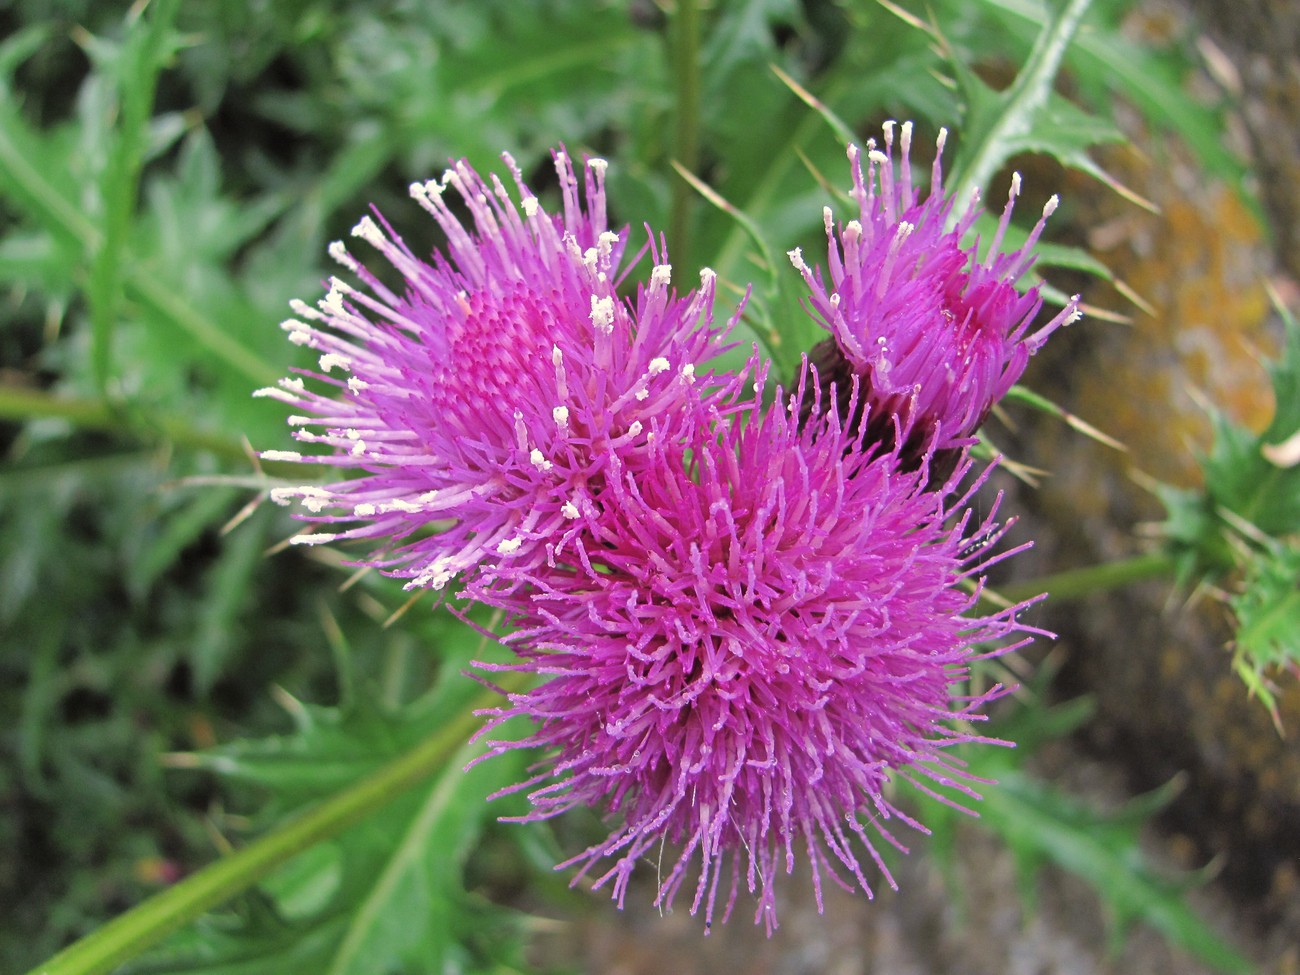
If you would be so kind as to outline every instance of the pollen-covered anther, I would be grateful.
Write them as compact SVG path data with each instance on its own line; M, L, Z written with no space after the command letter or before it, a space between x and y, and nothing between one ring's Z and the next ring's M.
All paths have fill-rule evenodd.
M313 545L327 543L334 541L337 536L335 533L321 532L316 533L305 533L292 536L289 540L291 545Z
M319 366L322 372L328 374L336 367L342 370L347 371L351 369L351 360L344 356L336 353L323 353L319 358Z
M347 386L350 392L354 394L358 394L370 388L370 383L365 380L355 376L351 376L347 381Z
M530 462L534 467L543 472L550 471L553 467L553 463L545 458L541 450L537 448L532 448L529 455Z
M801 247L796 247L786 253L794 268L802 274L809 273L810 270L802 255L802 251Z
M362 239L376 247L382 246L385 240L379 228L370 216L363 216L351 230L351 235Z
M653 377L666 371L670 368L670 364L667 358L661 357L656 357L649 362L646 372L647 377Z
M695 365L690 363L682 365L680 374L684 382L689 385L694 384L696 379L695 370Z
M341 318L347 316L347 310L344 304L344 294L338 289L332 287L320 303L321 308L330 314Z
M567 432L569 423L569 411L567 407L563 406L557 406L552 411L553 420L561 433Z
M369 502L363 502L356 505L353 509L353 514L359 518L366 518L373 517L377 512L376 504Z
M573 520L579 518L581 514L580 509L571 501L566 501L561 507L561 513L566 519Z
M607 334L612 331L615 315L615 305L612 297L600 297L593 295L591 299L591 310L590 317L593 325L602 332Z
M358 262L349 254L344 243L340 240L335 240L329 244L327 250L331 258L341 265L354 273L358 271L360 266Z
M362 439L357 439L352 445L350 449L350 454L353 456L359 456L364 455L367 449L367 443Z
M1044 218L1050 217L1055 211L1059 205L1059 197L1054 193L1047 201L1044 206L1042 213Z
M318 309L314 308L301 299L294 298L289 303L290 309L298 316L315 321L321 321L325 317Z
M504 540L498 544L497 549L498 554L507 555L516 553L522 546L522 539L517 537L510 539Z
M265 387L255 390L251 395L255 398L273 398L290 405L299 405L299 401L297 397L288 392L277 387Z
M662 288L667 288L671 281L671 275L672 267L669 263L654 266L651 273L651 289Z
M603 177L607 171L608 163L605 159L598 157L593 157L587 160L587 166L596 174Z
M300 452L291 450L272 449L261 451L258 456L263 460L286 462L302 462L302 456Z

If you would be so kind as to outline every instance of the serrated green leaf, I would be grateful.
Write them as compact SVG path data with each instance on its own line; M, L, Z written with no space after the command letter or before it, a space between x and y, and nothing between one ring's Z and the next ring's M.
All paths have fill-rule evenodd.
M997 94L957 58L950 61L968 102L962 141L952 177L960 198L967 199L975 191L986 187L994 173L1011 157L1024 149L1026 140L1038 138L1040 125L1050 123L1051 113L1063 111L1060 100L1054 98L1052 88L1063 56L1092 0L1069 0L1044 27L1026 61L1011 86ZM1077 152L1078 141L1058 130L1055 139L1046 138L1042 141L1050 146L1063 137L1062 153Z
M513 924L508 915L474 900L464 889L461 868L486 821L516 808L518 803L488 803L486 797L523 777L527 757L516 752L465 767L484 752L484 741L466 743L430 781L332 840L287 863L244 906L240 916L212 918L181 934L131 970L214 975L280 975L288 964L333 975L368 975L376 971L442 972L470 958L514 956L514 940L500 935ZM209 766L276 789L276 808L285 813L317 793L350 783L411 741L446 723L442 708L429 706L436 699L446 706L464 695L438 695L396 713L367 698L347 709L309 708L299 712L299 732L289 739L246 744L228 768ZM321 779L309 782L293 774L277 780L273 772L285 769L284 755L316 764ZM495 915L496 938L480 937L485 912Z
M1193 68L1186 57L1175 51L1154 50L1131 40L1117 24L1099 22L1100 18L1090 17L1086 27L1075 36L1066 59L1086 81L1096 82L1140 108L1147 121L1162 130L1172 130L1182 137L1196 154L1202 165L1210 172L1239 184L1245 170L1243 163L1226 149L1223 137L1223 123L1216 107L1203 105L1187 94L1185 80ZM1050 5L1039 0L981 0L981 6L998 13L1007 23L1020 22L1040 29L1052 15Z
M1129 801L1117 810L1104 811L1023 770L1027 758L1044 742L1072 730L1092 712L1092 702L1085 698L1050 707L1035 702L1000 720L989 734L1018 743L1015 749L971 747L961 751L971 776L990 783L980 789L983 799L973 806L981 826L996 833L1015 855L1018 885L1027 908L1035 903L1039 869L1050 862L1082 878L1095 892L1110 913L1111 935L1118 946L1126 929L1136 920L1152 926L1171 942L1226 973L1253 972L1252 964L1189 907L1183 894L1202 877L1167 878L1152 866L1140 843L1140 833L1151 816L1166 806L1183 784L1178 780ZM951 808L929 800L920 818L934 829L944 849L952 853L957 815ZM1046 690L1047 677L1035 683L1039 694Z
M1042 782L1010 769L998 773L998 786L987 790L981 806L981 821L997 831L1020 856L1049 860L1086 880L1108 906L1120 930L1137 919L1157 929L1165 938L1222 971L1246 975L1254 970L1254 964L1211 930L1188 906L1182 895L1188 884L1161 878L1145 861L1138 839L1140 822L1133 822L1134 816L1106 816ZM1168 801L1169 795L1157 795L1158 805Z

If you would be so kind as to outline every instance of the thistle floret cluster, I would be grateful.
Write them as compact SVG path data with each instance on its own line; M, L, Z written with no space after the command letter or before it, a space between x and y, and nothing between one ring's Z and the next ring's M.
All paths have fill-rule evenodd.
M459 161L438 181L411 185L411 195L436 221L447 243L423 260L375 213L353 230L402 280L396 292L339 242L329 248L355 284L334 277L316 307L295 301L288 338L319 353L318 367L258 393L290 404L295 437L315 452L264 451L262 457L321 465L339 472L337 480L275 489L271 495L312 525L295 543L357 542L367 547L357 564L380 567L416 590L443 590L455 580L463 597L501 611L511 663L479 666L532 678L488 716L485 757L527 747L539 755L532 777L505 790L527 795L530 821L586 806L606 816L611 832L563 864L623 902L637 864L649 857L660 863L655 903L669 909L681 891L707 926L730 915L742 891L753 895L756 921L775 928L777 879L806 858L819 901L825 879L862 892L892 881L881 847L904 848L897 826L925 831L895 800L897 780L959 806L980 797L953 746L990 741L973 730L1003 687L968 693L971 663L1021 646L1041 632L1023 619L1026 602L986 613L980 598L987 568L1005 556L995 500L978 516L972 500L989 475L969 452L979 426L1051 332L1078 316L1077 299L1039 328L1040 287L1018 290L1052 203L1019 250L1002 253L1019 181L983 254L967 233L982 210L975 199L958 218L942 184L942 136L925 198L910 179L910 128L886 125L882 148L849 146L855 216L838 227L826 210L827 272L790 253L809 290L806 309L828 332L791 385L765 397L769 368L757 348L739 373L716 369L745 303L719 317L716 274L704 268L697 287L679 293L664 244L651 236L649 281L631 284L630 232L607 226L603 160L586 159L581 180L567 151L553 153L561 205L549 213L506 155L514 190ZM525 738L498 736L518 716L532 722Z

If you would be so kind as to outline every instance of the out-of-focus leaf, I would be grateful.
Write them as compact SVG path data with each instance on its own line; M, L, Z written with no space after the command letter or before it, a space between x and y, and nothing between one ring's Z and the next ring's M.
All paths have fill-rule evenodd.
M1105 814L1063 793L1056 787L1009 768L996 773L997 785L987 789L981 807L981 821L998 832L1029 871L1045 859L1083 878L1096 891L1111 912L1117 944L1130 924L1139 920L1158 930L1165 938L1221 971L1245 975L1255 970L1254 965L1208 926L1188 905L1183 895L1195 881L1170 881L1156 872L1143 856L1138 838L1143 822L1172 799L1176 784L1135 800L1119 812Z
M1118 949L1132 923L1143 922L1202 961L1226 973L1250 973L1255 967L1189 907L1184 894L1204 878L1197 875L1174 880L1162 874L1143 851L1139 836L1146 822L1172 799L1180 787L1178 781L1134 799L1116 811L1105 811L1024 770L1026 759L1045 742L1073 730L1091 714L1091 701L1080 699L1050 708L1034 702L993 727L989 734L1018 744L1014 749L980 746L962 750L969 775L991 783L980 788L982 800L973 805L980 826L995 832L1015 855L1025 907L1032 909L1040 869L1049 862L1085 880L1108 910L1113 948ZM939 852L951 854L959 815L950 807L931 801L920 818L935 830ZM1040 690L1046 689L1047 677L1036 680Z
M289 963L335 975L359 975L392 970L440 972L492 958L515 957L516 939L503 935L517 922L466 894L460 870L485 821L515 808L518 802L488 803L485 797L522 777L527 757L514 753L464 767L485 748L482 742L466 744L430 782L273 875L238 917L215 916L180 934L133 970L278 975ZM243 742L200 759L203 766L271 789L274 807L282 813L353 782L446 723L477 685L457 675L447 688L397 712L366 696L346 709L294 707L299 730L292 736L261 742ZM482 937L484 912L492 914L496 937Z

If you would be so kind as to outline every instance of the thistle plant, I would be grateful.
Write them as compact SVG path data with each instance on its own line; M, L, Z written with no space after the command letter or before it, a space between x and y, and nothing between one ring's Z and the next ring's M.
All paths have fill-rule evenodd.
M1170 515L1150 553L998 585L995 565L1027 575L1029 536L998 489L1026 457L998 458L994 423L1029 406L1092 429L1021 384L1034 354L1081 340L1079 272L1121 283L1095 257L1050 240L1079 223L1064 182L1040 213L1026 214L1015 166L1032 153L1114 184L1088 151L1123 134L1096 114L1124 98L1157 130L1177 129L1207 169L1227 175L1218 117L1190 102L1167 63L1128 39L1114 6L936 2L924 20L900 4L530 5L263 5L243 20L172 0L147 0L126 15L92 5L74 30L20 9L0 47L0 281L5 286L0 415L13 422L0 498L5 685L16 715L4 803L20 938L0 939L0 967L69 975L136 969L206 972L526 971L530 921L482 894L517 889L535 913L683 912L697 932L774 939L805 875L819 909L839 887L868 897L902 879L898 856L952 848L956 816L995 833L1029 870L1049 861L1084 878L1121 930L1138 919L1218 971L1255 970L1146 859L1133 825L1152 811L1099 812L1026 763L1035 743L1076 722L1044 705L1027 649L1051 643L1040 606L1160 577L1222 595L1238 623L1229 664L1275 717L1300 653L1295 628L1300 329L1272 371L1277 415L1258 436L1218 416L1202 489L1157 489ZM989 63L1017 69L1001 91L985 83ZM1073 73L1072 102L1053 88L1061 69Z

